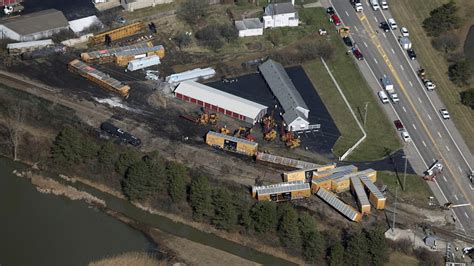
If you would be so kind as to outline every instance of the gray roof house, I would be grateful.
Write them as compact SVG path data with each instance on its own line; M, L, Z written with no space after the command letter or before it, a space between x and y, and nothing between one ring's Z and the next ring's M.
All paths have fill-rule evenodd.
M63 13L55 9L49 9L24 15L18 17L0 20L0 39L9 38L18 41L32 41L47 38L60 31L69 28L69 24Z
M258 67L260 71L273 94L277 99L284 111L282 115L287 127L287 130L293 131L306 130L309 126L309 122L308 118L309 114L309 109L281 64L270 59Z
M279 3L271 3L266 6L264 11L263 20L264 24L264 28L283 27L294 27L298 26L299 22L299 17L297 12L293 2Z

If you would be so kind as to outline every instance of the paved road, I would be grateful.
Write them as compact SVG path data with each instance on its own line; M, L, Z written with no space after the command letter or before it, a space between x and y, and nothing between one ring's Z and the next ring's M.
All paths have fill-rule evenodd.
M451 202L456 206L452 210L453 218L456 222L457 227L466 234L472 236L474 235L474 217L472 205L474 198L474 186L470 184L466 174L474 167L474 160L465 143L451 120L443 120L439 114L439 109L445 107L435 92L428 92L417 76L415 71L420 67L416 61L409 60L405 52L398 43L397 38L400 34L399 29L386 33L378 28L379 23L392 16L389 11L373 11L367 2L363 0L364 12L356 13L349 0L328 0L344 23L351 28L351 37L366 58L358 63L363 74L376 95L377 91L383 90L379 79L385 74L392 79L400 99L399 103L384 104L384 109L392 120L400 119L413 140L405 145L405 149L411 163L420 174L436 160L440 160L445 167L442 175L434 182L430 182L430 186L440 203Z

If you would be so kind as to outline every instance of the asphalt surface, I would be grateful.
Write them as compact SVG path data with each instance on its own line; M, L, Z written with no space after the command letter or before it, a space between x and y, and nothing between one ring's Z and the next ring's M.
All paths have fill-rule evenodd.
M474 185L470 184L467 174L473 169L474 163L473 157L452 121L442 119L438 110L445 107L435 91L427 91L417 76L416 71L420 67L416 61L409 60L406 53L400 46L397 39L401 34L399 28L386 33L378 28L379 23L391 17L390 10L374 11L367 2L363 0L364 12L356 13L349 0L328 1L333 6L345 25L351 27L351 37L366 59L358 62L358 66L375 94L382 89L380 79L385 74L391 78L400 99L399 103L384 104L384 109L389 117L393 120L400 119L413 140L405 144L405 152L416 172L421 175L436 160L440 160L444 166L444 172L433 182L429 182L430 187L441 205L448 201L453 203L452 216L458 229L471 238L474 234L473 212L472 203L474 199ZM417 47L412 47L416 51Z
M301 146L307 150L316 152L335 160L332 150L335 143L340 136L340 133L332 118L302 67L298 66L285 69L300 94L310 110L309 115L309 121L311 125L320 124L321 128L316 131L307 131L297 133L301 140ZM206 85L267 106L272 109L276 106L274 116L277 121L281 121L281 117L278 114L283 111L260 73L254 73L231 79L227 82L221 81L212 82Z

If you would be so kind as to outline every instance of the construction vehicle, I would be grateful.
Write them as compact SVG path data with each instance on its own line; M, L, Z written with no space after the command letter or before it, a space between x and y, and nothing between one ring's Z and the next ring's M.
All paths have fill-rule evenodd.
M4 14L7 15L11 15L15 13L20 13L24 8L21 4L22 1L23 3L23 0L0 0L0 7L3 7Z
M300 146L300 139L296 138L294 133L290 131L286 131L284 126L282 124L281 129L281 141L285 142L285 145L290 148L296 148Z
M418 69L417 73L419 77L423 80L425 79L426 72L425 69L421 68L419 69Z
M350 33L350 28L346 26L344 26L338 29L338 31L339 35L343 38L344 37L348 37Z
M451 209L453 204L451 203L453 202L446 202L442 207L441 205L441 209L445 210L449 210Z
M221 128L220 127L219 132L220 134L229 135L230 135L231 131L225 126Z
M263 129L263 137L265 141L272 141L276 139L277 135L277 133L275 129L274 129L276 125L272 113L272 115L266 115L262 121Z
M442 173L443 169L443 165L437 160L424 172L425 176L423 178L425 179L423 180L433 181L436 177Z
M255 141L256 139L252 134L251 136L252 129L248 127L239 127L236 131L235 129L233 136L239 138L245 139L251 141Z
M188 120L196 123L202 125L206 125L208 124L212 125L216 125L218 120L218 118L217 114L214 113L210 114L204 110L201 113L196 116L185 114L179 116Z

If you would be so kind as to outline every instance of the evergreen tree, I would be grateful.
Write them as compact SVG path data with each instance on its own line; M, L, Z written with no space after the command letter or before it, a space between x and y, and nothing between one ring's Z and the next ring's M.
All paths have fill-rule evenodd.
M234 205L233 205L231 193L225 188L218 188L213 191L213 197L214 213L212 221L216 226L217 228L222 229L228 230L232 228L237 222L237 214Z
M167 181L165 161L156 153L152 157L148 156L145 159L146 162L149 169L149 175L148 179L150 190L154 193L160 193L166 191L166 185Z
M331 246L329 253L329 262L330 266L341 266L345 265L344 260L344 255L345 253L344 248L340 242L336 242L333 246Z
M246 194L245 196L237 195L239 198L236 202L236 209L238 213L238 224L242 226L247 230L251 228L252 223L252 219L250 215L250 211L252 206L252 202L248 200L250 199L249 198Z
M213 208L212 204L211 193L211 188L208 180L206 176L200 175L192 180L190 190L190 194L189 198L190 200L190 204L193 210L193 218L196 220L202 220L205 218L211 217Z
M132 201L137 200L143 200L149 197L151 193L148 180L150 174L150 170L146 162L141 160L130 166L129 170L127 172L126 177L123 183L123 190L125 195Z
M438 36L443 33L447 32L453 29L458 27L460 20L456 13L457 9L455 2L452 0L445 4L444 4L437 8L433 9L430 13L430 17L426 18L423 22L423 28L427 31L429 35Z
M141 160L141 157L138 151L135 149L128 147L125 152L121 153L118 158L118 159L115 164L115 171L124 177L129 167L134 164Z
M251 208L250 213L250 217L251 217L254 230L258 232L264 233L270 230L274 230L276 226L277 216L275 203L271 202L261 202L259 201Z
M173 202L178 203L183 202L186 198L186 182L188 174L186 169L183 165L174 162L170 162L167 166L168 192Z
M108 141L102 145L98 153L98 161L101 167L104 171L109 171L113 169L116 161L118 159L116 146L113 142L109 141Z
M284 246L289 248L293 250L297 250L297 248L301 246L301 242L299 230L298 225L298 215L295 210L295 209L290 206L290 208L284 208L286 211L282 215L281 219L279 221L278 230L278 234L281 242Z
M366 265L368 260L368 240L363 232L357 232L348 241L346 253L347 265Z
M368 232L369 244L369 253L371 257L372 265L376 266L383 265L387 262L387 258L388 250L387 243L384 235L384 231L380 228L375 229Z
M67 166L71 165L76 164L82 161L82 156L81 152L82 148L81 134L75 129L70 127L65 127L57 136L54 142L52 149L52 154L54 162L58 165L63 166Z
M303 213L300 217L298 222L302 243L303 253L303 257L309 262L315 262L320 259L323 255L325 247L324 239L321 235L316 229L316 224L313 217L307 213Z

